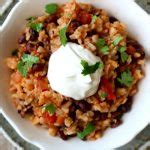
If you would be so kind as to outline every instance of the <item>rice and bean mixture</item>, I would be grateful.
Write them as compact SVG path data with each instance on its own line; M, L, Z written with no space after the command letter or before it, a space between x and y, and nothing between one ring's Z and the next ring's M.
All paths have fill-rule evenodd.
M120 22L115 18L109 15L105 10L96 8L89 4L78 3L74 1L70 2L60 6L56 4L47 4L45 7L45 14L39 17L33 16L27 19L27 24L25 29L18 40L18 48L12 52L12 56L6 59L7 66L11 69L10 90L12 97L12 102L21 117L30 119L34 125L39 125L48 129L49 134L53 136L58 136L65 140L70 138L76 136L83 140L95 140L101 137L107 128L114 128L122 124L122 115L131 109L133 95L138 91L138 82L143 78L144 74L142 68L144 62L145 54L143 49L137 41L129 37L124 24ZM76 101L68 97L66 97L52 90L47 78L48 64L49 59L52 53L56 51L61 45L65 45L68 42L76 43L86 48L94 54L100 57L104 64L104 68L100 84L97 92L92 96L80 101Z

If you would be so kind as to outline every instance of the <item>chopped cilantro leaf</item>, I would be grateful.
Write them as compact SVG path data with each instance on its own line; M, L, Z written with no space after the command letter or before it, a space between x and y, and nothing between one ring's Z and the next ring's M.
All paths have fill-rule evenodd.
M78 132L77 135L80 139L82 139L86 136L93 132L95 130L95 126L90 122L91 123L88 123L86 127L82 132Z
M109 95L107 93L103 91L99 91L98 93L100 97L101 100L105 100L105 98Z
M47 4L45 7L45 12L49 14L53 14L57 11L58 7L58 5L54 3L50 4Z
M122 53L126 51L126 47L125 46L121 46L123 47L118 48L118 50L121 54Z
M44 105L44 110L49 112L49 113L53 115L55 113L56 109L56 108L53 104L49 104L45 106Z
M82 74L85 76L89 74L91 74L95 73L96 70L103 67L103 63L102 62L98 62L93 65L90 66L87 61L83 60L81 60L81 64L83 67Z
M106 45L106 43L104 39L103 38L99 38L96 43L97 48L100 49Z
M26 20L30 21L28 22L31 23L37 18L35 17L30 17Z
M65 46L68 40L66 36L67 28L67 26L64 26L59 32L60 39L63 46L64 45Z
M116 47L123 39L123 37L122 36L118 36L114 39L113 43Z
M23 55L17 66L18 71L23 75L21 76L27 77L28 70L32 67L32 65L38 62L39 60L39 58L38 57L26 54L23 54Z
M120 52L122 62L125 63L128 59L129 56L128 55L126 52L126 48L127 47L123 46L119 48L118 49L119 53Z
M17 64L17 68L20 73L23 77L27 77L28 69L28 67L23 61L19 61L18 66Z
M94 16L93 14L91 23L95 23L98 17L95 15Z
M133 77L130 71L128 71L130 70L126 71L122 73L121 74L120 78L117 78L118 81L122 84L128 87L130 87L133 81Z
M30 28L31 28L36 31L39 32L42 30L43 26L43 24L41 23L31 23L29 24Z
M129 57L127 53L126 52L122 52L121 55L121 59L124 64L128 59Z
M33 63L33 64L38 62L39 58L38 57L27 54L23 54L22 61L25 62L29 62Z
M107 46L105 46L101 48L100 51L103 55L105 55L109 54L109 47Z
M109 54L109 48L106 44L105 40L103 38L99 38L96 44L97 47L102 54L105 55Z

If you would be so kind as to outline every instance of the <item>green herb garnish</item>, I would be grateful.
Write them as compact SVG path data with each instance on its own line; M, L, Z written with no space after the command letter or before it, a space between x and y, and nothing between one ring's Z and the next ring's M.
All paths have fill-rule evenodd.
M103 55L105 55L109 54L109 47L107 46L105 46L100 49L100 50Z
M128 55L126 52L126 47L124 46L119 48L118 49L119 53L120 51L121 59L123 63L127 61L129 56Z
M103 38L99 38L96 43L97 48L100 49L104 46L106 45L106 43L104 39Z
M63 27L59 32L60 40L61 40L61 44L65 46L68 40L66 36L67 28L67 26Z
M81 60L81 64L83 67L82 74L85 76L89 74L91 74L95 73L96 70L103 67L103 63L102 62L98 62L93 65L90 66L87 61L83 60Z
M45 7L45 12L52 15L53 14L57 11L58 7L58 5L54 3L50 4L47 4Z
M105 55L109 54L109 48L106 44L105 40L103 38L99 38L96 44L97 47L103 55Z
M95 126L90 122L91 123L88 123L86 127L82 132L78 132L77 135L80 139L82 139L86 136L93 132L95 130Z
M23 55L17 66L18 71L23 75L21 76L27 77L28 70L32 67L32 65L38 62L39 60L39 58L38 57L27 54L23 54Z
M109 95L105 92L103 91L99 91L101 92L98 92L99 96L100 96L101 100L103 100Z
M43 24L41 23L31 23L29 24L30 28L31 28L37 32L40 32L42 30L43 26Z
M48 111L49 113L53 115L55 113L56 109L56 108L53 104L49 104L45 106L44 107L44 111Z
M91 23L95 23L98 17L95 15L94 16L93 14Z
M123 47L118 48L118 50L121 54L122 53L126 51L126 47L125 46L121 46Z
M114 39L113 43L116 47L123 39L123 37L122 36L118 36Z
M121 77L116 79L118 80L121 84L122 84L128 87L130 87L133 82L133 77L130 71L128 70L126 71L122 73L121 72Z
M31 23L37 18L35 17L30 17L26 20L30 21L28 22Z
M127 53L126 52L122 52L124 53L121 53L121 59L123 63L127 61L129 57Z

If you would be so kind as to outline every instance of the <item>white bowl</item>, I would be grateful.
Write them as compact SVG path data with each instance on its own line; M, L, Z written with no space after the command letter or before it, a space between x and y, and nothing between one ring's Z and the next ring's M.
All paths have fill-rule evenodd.
M4 23L0 30L0 89L0 102L1 112L20 135L26 140L31 143L44 149L59 150L59 149L64 150L86 150L109 149L116 148L123 145L127 143L132 139L143 129L147 126L150 120L150 81L150 61L147 60L145 67L144 66L146 77L140 82L139 91L134 98L133 108L130 112L124 115L123 120L123 124L117 128L107 130L102 138L95 141L84 142L76 138L74 138L68 141L64 141L57 137L52 137L48 135L47 131L39 127L34 126L28 121L22 118L18 115L16 110L12 107L10 95L8 90L9 86L9 72L7 68L4 63L4 58L10 55L12 49L16 48L17 43L17 39L24 26L26 22L26 18L43 14L45 4L53 2L58 3L63 3L67 1L65 0L20 0L18 4L14 7ZM136 3L131 0L85 0L78 0L87 3L91 3L97 7L103 8L107 10L110 14L116 17L127 25L129 33L133 36L144 46L146 53L147 57L150 57L150 22L149 17Z

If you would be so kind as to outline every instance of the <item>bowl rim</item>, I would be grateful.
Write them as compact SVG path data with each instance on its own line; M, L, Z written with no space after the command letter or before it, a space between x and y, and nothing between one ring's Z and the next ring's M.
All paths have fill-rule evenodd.
M44 149L44 147L38 142L34 140L32 140L32 143L30 139L26 138L26 136L24 136L24 135L21 131L9 116L9 115L6 114L1 105L0 108L0 112L12 126L21 137L28 142L37 146L42 149ZM0 26L0 34L2 32L7 24L11 18L12 15L14 15L16 9L22 5L25 0L19 0L12 9L3 23L2 26ZM137 131L134 135L131 136L133 137L129 137L131 138L127 140L129 141L125 141L121 143L119 143L114 147L112 148L116 148L124 145L131 141L134 137L146 127L150 122L150 120L146 122L144 122L146 123L142 125L144 126L140 126L142 127L138 129L138 133ZM134 0L128 0L131 1L135 3ZM0 39L2 38L1 35L1 34L0 35Z

